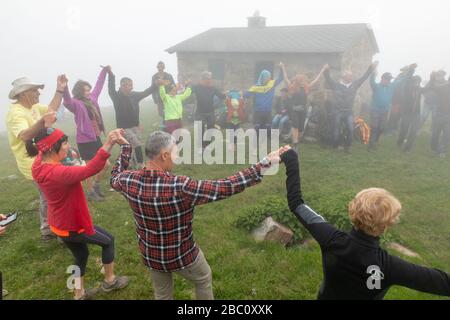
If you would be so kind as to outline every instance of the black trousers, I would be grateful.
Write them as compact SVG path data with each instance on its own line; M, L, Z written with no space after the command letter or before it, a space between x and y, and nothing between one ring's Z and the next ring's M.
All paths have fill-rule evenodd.
M90 236L83 233L79 234L74 232L71 232L68 237L60 237L72 253L75 259L75 265L80 268L81 276L85 276L87 261L88 261L89 253L88 244L94 244L102 247L102 264L111 264L114 260L115 256L114 241L114 237L110 233L98 226L94 226L95 234Z

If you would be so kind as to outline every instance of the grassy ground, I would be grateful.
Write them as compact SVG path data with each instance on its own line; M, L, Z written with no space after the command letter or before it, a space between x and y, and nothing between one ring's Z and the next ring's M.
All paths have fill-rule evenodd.
M403 221L390 232L398 241L420 254L421 258L412 261L450 272L450 192L448 185L450 174L450 161L438 159L430 155L428 143L429 135L423 131L413 153L406 155L396 150L394 138L385 138L379 151L375 154L369 154L362 145L356 145L351 156L346 155L314 145L302 145L302 169L305 198L324 203L342 193L356 193L366 187L383 187L391 191L403 202ZM285 195L284 168L277 176L267 177L263 183L231 199L196 208L194 228L195 238L205 253L213 271L215 298L220 299L315 299L322 278L321 257L318 245L286 249L277 244L269 243L256 244L247 232L235 227L234 223L244 210L258 204L264 195ZM57 242L41 243L37 213L38 203L38 194L32 183L23 179L18 172L6 139L3 134L0 138L0 210L4 212L15 209L23 211L19 220L10 227L6 235L0 238L0 269L3 273L4 285L10 292L6 299L69 299L73 296L66 287L66 268L73 263L71 253ZM98 299L153 299L153 292L149 274L141 262L135 237L134 222L127 204L119 194L108 192L106 202L91 204L90 208L95 223L106 228L116 236L117 272L131 277L130 286L123 291L107 295L101 295ZM244 166L226 166L184 165L177 168L176 172L198 178L220 178L228 176ZM100 250L92 246L86 280L88 286L97 285L102 279L99 262ZM390 290L387 299L439 299L439 297L395 287ZM194 295L192 287L184 280L175 278L175 299L193 299ZM142 112L141 119L147 133L157 128L157 120L154 114L147 108ZM70 120L60 125L73 137L74 129ZM109 129L114 125L112 111L107 111L106 116ZM16 174L19 179L11 180L4 178ZM104 189L109 188L105 178Z

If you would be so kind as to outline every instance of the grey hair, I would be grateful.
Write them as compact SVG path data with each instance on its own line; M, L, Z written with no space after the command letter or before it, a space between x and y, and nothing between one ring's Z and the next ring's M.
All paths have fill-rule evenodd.
M165 132L159 131L151 133L146 142L145 149L145 154L149 159L153 159L160 154L161 150L167 148L176 143L175 138L171 135Z
M212 73L209 71L203 71L201 74L201 79L203 80L207 80L212 79Z

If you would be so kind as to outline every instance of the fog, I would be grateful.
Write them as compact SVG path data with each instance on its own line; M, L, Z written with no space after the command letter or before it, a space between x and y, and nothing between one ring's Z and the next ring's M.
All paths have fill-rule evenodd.
M449 71L450 63L450 30L447 26L450 4L444 0L413 1L359 0L334 1L330 0L302 1L264 1L260 0L192 1L94 0L52 0L16 0L0 2L0 130L4 130L5 115L9 105L8 94L13 80L24 75L47 85L41 97L42 103L48 103L55 89L57 74L66 73L70 81L70 88L78 78L94 82L100 70L99 65L110 64L118 77L127 76L134 78L136 89L144 89L149 83L157 62L161 60L166 62L167 70L176 76L176 55L170 55L163 50L190 37L214 27L246 27L247 19L257 9L266 17L268 26L347 23L370 23L374 29L381 52L376 58L380 62L380 72L389 71L396 74L403 65L415 62L419 64L418 73L426 78L432 70L443 68ZM107 94L103 94L100 103L111 104Z

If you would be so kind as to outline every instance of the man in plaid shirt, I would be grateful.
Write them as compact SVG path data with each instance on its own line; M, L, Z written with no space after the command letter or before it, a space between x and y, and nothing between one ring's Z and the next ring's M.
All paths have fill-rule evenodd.
M270 154L259 163L247 169L241 171L227 178L219 180L205 180L197 181L185 176L175 176L171 174L178 149L175 140L170 134L163 132L153 132L147 141L145 151L149 160L145 169L134 171L127 171L132 151L130 146L125 139L121 136L121 153L112 171L111 184L114 189L123 194L128 201L134 213L138 241L144 264L150 268L156 299L173 299L172 278L172 273L177 273L191 282L195 285L197 299L205 300L213 299L211 270L201 250L197 245L193 237L192 226L195 206L224 199L241 192L246 188L258 184L262 179L262 169L270 167L272 163L279 162L281 149Z

